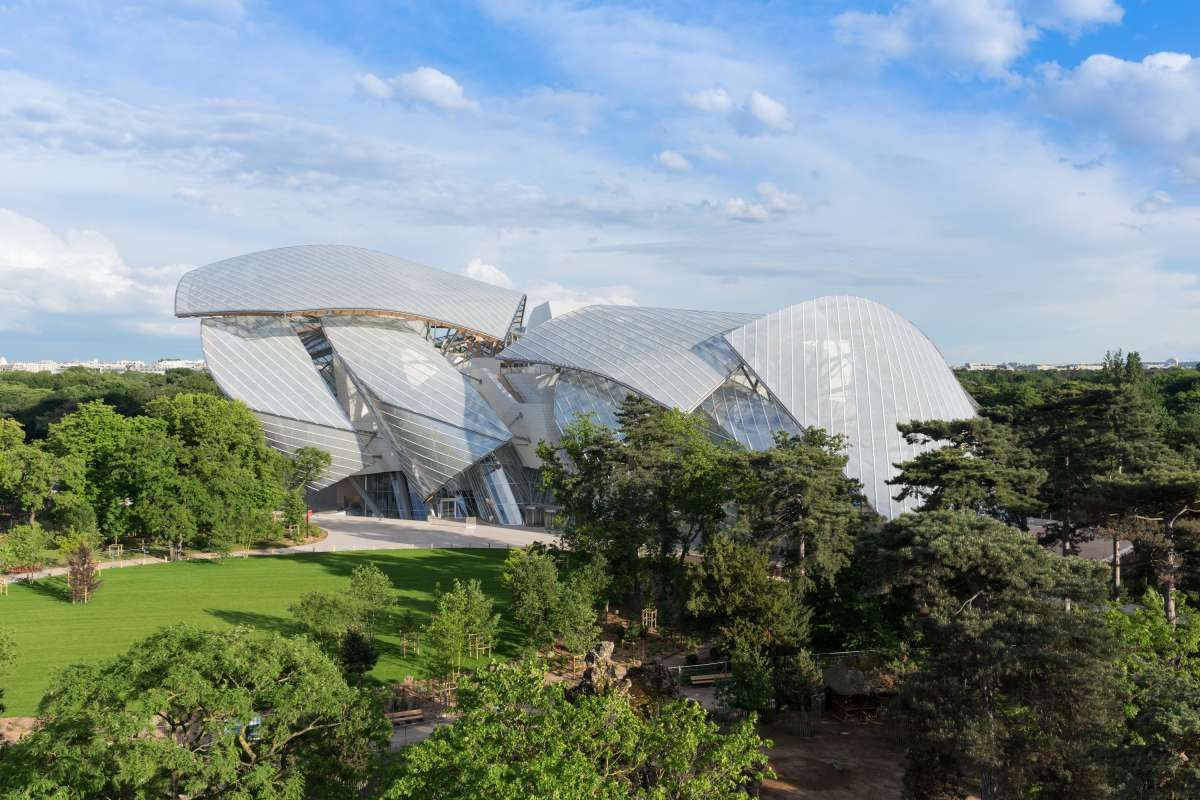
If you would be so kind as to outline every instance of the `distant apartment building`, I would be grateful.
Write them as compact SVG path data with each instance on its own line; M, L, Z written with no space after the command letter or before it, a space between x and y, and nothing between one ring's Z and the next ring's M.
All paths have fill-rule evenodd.
M101 361L97 359L85 361L78 360L64 361L43 360L11 362L0 356L0 371L14 371L56 374L74 366L106 373L138 372L156 374L163 374L170 369L187 369L202 370L206 369L204 360L191 360L174 358L162 359L148 364L144 361L136 360Z

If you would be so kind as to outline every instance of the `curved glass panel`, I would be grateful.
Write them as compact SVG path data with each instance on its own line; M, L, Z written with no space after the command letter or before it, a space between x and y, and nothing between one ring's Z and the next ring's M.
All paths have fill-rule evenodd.
M896 427L899 422L930 419L957 419L975 416L973 405L934 345L916 327L883 305L859 297L831 296L808 301L771 313L729 333L725 337L783 408L800 424L820 427L847 437L850 447L847 474L861 481L868 499L879 513L890 519L914 506L913 502L898 504L887 481L896 475L895 465L937 445L914 446L906 443Z
M371 460L365 448L372 434L335 429L287 418L256 412L268 445L288 455L302 447L313 447L328 452L331 457L331 463L319 480L311 484L312 488L319 489L333 484L368 467Z
M214 379L226 395L246 403L252 410L342 430L352 430L352 425L313 363L303 343L286 320L280 317L205 318L201 329L202 347L207 365Z
M595 374L625 386L666 407L691 411L724 382L739 362L720 335L757 317L753 314L647 308L635 306L589 306L546 321L499 353L502 360L541 363Z
M269 250L243 255L201 267L184 274L176 288L175 316L209 316L246 313L275 314L311 310L366 310L406 314L482 334L503 341L515 321L519 324L524 294L366 249L334 245L306 245Z
M590 373L564 371L558 378L554 388L554 415L559 434L580 415L592 415L597 423L616 429L620 426L615 412L630 393L628 389Z
M731 381L722 386L701 405L700 410L710 416L725 433L744 447L754 450L765 450L774 446L774 435L780 431L793 434L798 432L798 426L775 402L742 384Z
M435 347L403 323L390 320L347 316L321 318L322 327L335 352L353 372L381 401L449 424L504 440L511 438L511 434L498 416L473 386L470 378L457 371Z

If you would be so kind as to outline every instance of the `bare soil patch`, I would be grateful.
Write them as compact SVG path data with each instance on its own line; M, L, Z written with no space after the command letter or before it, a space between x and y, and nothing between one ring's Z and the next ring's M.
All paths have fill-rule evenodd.
M28 733L34 726L36 721L35 717L9 717L0 719L0 744L14 743Z
M891 728L878 724L853 724L825 720L816 726L816 736L802 737L790 733L779 723L763 724L761 734L775 742L770 754L770 762L778 777L763 783L761 797L779 800L805 798L824 800L893 800L900 797L905 749Z

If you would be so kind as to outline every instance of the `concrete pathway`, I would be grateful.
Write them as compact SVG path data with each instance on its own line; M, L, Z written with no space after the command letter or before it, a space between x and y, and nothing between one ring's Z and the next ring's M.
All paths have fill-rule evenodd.
M320 542L288 549L293 552L320 552L388 548L458 548L517 547L539 542L549 544L557 541L557 536L537 529L502 527L482 523L470 524L447 521L419 521L350 516L340 513L313 514L312 522L328 532L328 537Z
M548 544L556 543L558 537L539 529L511 528L480 523L473 524L445 521L433 522L347 516L338 512L313 514L312 522L327 531L327 537L319 542L296 546L240 551L227 555L212 553L190 553L187 560L213 559L228 557L285 555L295 553L414 548L498 548L521 547L537 542ZM59 566L28 573L0 576L0 583L6 578L8 583L28 582L67 574L67 567ZM123 560L98 562L101 570L161 563L166 563L163 558L134 556Z

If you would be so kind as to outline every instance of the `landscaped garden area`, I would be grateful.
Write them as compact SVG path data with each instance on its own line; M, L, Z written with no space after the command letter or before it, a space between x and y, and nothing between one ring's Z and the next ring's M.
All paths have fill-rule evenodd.
M388 576L396 590L398 618L412 611L424 626L434 606L435 585L449 591L455 580L478 579L505 621L509 594L501 585L501 569L506 553L501 550L412 550L400 550L309 554L184 562L102 570L103 587L88 604L74 605L68 599L65 577L47 579L28 584L10 584L7 596L0 595L0 619L16 641L21 657L5 680L7 715L32 715L54 671L77 661L97 662L125 652L132 644L167 625L182 622L218 629L242 624L291 635L301 630L288 609L305 593L341 591L350 585L351 570L360 565L375 565ZM406 675L425 676L429 652L402 654L396 633L390 625L377 636L379 662L369 675L384 681L402 681ZM517 650L517 631L502 621L496 656L512 656Z

